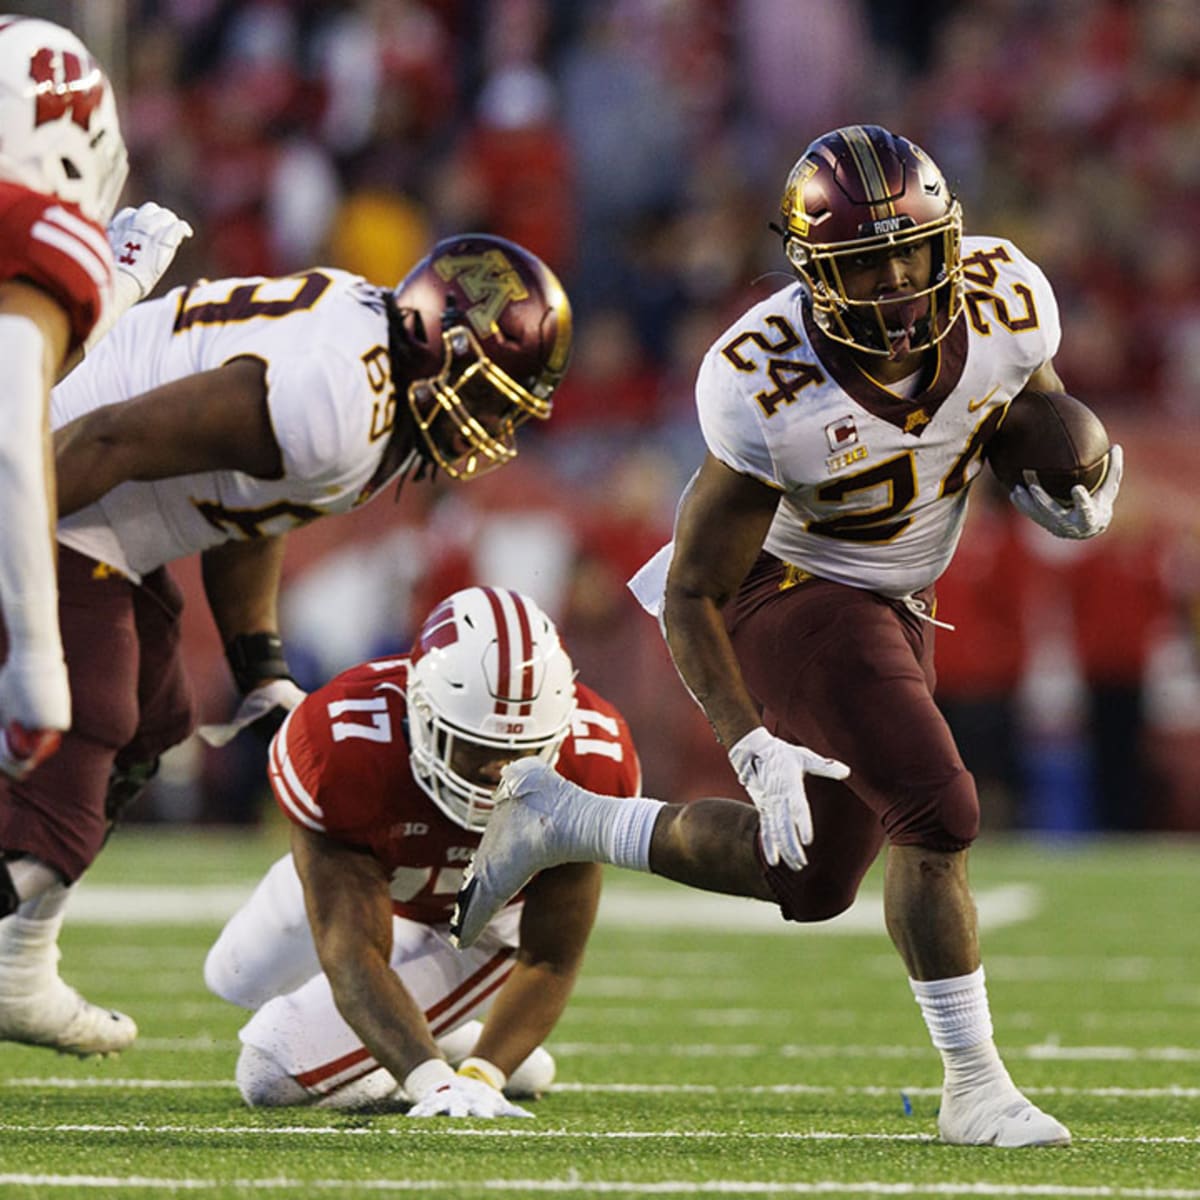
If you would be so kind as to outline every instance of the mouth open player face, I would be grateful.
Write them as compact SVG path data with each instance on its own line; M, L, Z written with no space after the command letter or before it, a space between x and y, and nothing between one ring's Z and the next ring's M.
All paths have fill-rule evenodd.
M848 257L840 266L845 294L852 301L867 302L873 307L890 347L888 357L894 361L905 358L911 353L918 323L928 319L930 312L930 296L927 291L932 283L932 243L926 240Z

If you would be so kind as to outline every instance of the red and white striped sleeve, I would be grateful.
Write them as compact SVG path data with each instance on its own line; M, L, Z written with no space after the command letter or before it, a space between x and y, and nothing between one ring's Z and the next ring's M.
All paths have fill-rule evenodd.
M35 284L54 298L68 314L73 346L82 344L110 301L113 267L112 253L105 232L73 206L13 182L0 182L0 281L19 278Z

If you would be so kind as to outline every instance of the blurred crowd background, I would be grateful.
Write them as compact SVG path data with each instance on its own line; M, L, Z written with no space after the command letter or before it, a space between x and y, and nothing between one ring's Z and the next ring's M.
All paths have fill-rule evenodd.
M440 235L483 229L528 245L563 277L578 316L575 357L547 428L526 431L516 464L467 487L422 484L291 536L283 625L297 679L309 688L361 658L402 649L430 603L452 587L484 581L529 590L558 621L581 675L626 712L643 756L646 794L675 798L737 793L723 753L676 678L656 628L625 591L624 580L669 534L676 496L702 455L690 388L703 350L748 302L788 281L777 238L768 231L788 168L812 138L841 123L878 122L914 138L935 158L964 202L967 232L1010 236L1046 270L1061 303L1064 337L1057 365L1070 390L1093 406L1127 450L1126 480L1113 529L1094 543L1061 543L1030 525L981 477L958 559L940 585L940 615L958 628L938 633L939 697L979 783L988 828L1200 830L1200 488L1200 25L1194 0L84 0L11 6L71 24L105 62L116 82L133 167L125 201L159 200L195 225L163 287L200 275L282 273L326 263L393 285ZM261 741L247 735L218 753L193 740L172 755L141 810L144 819L257 822L267 809ZM203 719L222 721L237 703L192 563L176 572L191 595L186 634Z

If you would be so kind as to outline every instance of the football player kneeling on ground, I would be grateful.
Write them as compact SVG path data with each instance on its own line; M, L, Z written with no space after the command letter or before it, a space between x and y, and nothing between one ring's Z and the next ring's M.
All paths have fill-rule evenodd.
M270 777L275 797L291 823L292 852L273 865L245 906L232 917L208 955L204 975L212 992L255 1013L241 1031L237 1078L242 1097L251 1106L306 1105L357 1107L407 1101L410 1116L510 1117L531 1115L507 1098L536 1096L553 1081L555 1062L542 1045L567 1004L596 911L601 875L595 864L563 864L536 876L513 902L501 909L469 951L458 952L449 940L448 925L461 874L492 813L492 793L504 764L534 754L582 786L630 798L640 791L640 767L625 721L610 704L577 682L552 622L530 599L513 591L476 587L451 594L428 615L407 657L359 664L307 697L290 715L271 744Z

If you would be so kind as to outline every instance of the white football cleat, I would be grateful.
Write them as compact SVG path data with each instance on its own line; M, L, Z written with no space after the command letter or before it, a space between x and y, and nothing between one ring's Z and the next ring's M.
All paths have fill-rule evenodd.
M961 1145L991 1145L1000 1148L1014 1148L1044 1146L1068 1146L1071 1142L1071 1134L1063 1124L1037 1107L1018 1091L1014 1089L1000 1094L994 1092L949 1098L944 1095L938 1118L939 1133L943 1142Z
M0 1040L43 1046L80 1057L115 1055L131 1046L138 1034L136 1023L128 1015L92 1004L56 976L49 985L28 996L16 998L0 997Z
M537 871L574 860L565 836L555 823L556 809L570 802L571 794L584 792L539 759L530 757L514 761L503 768L494 799L494 807L478 847L466 871L450 924L451 939L462 948L471 946L503 906L511 900Z

